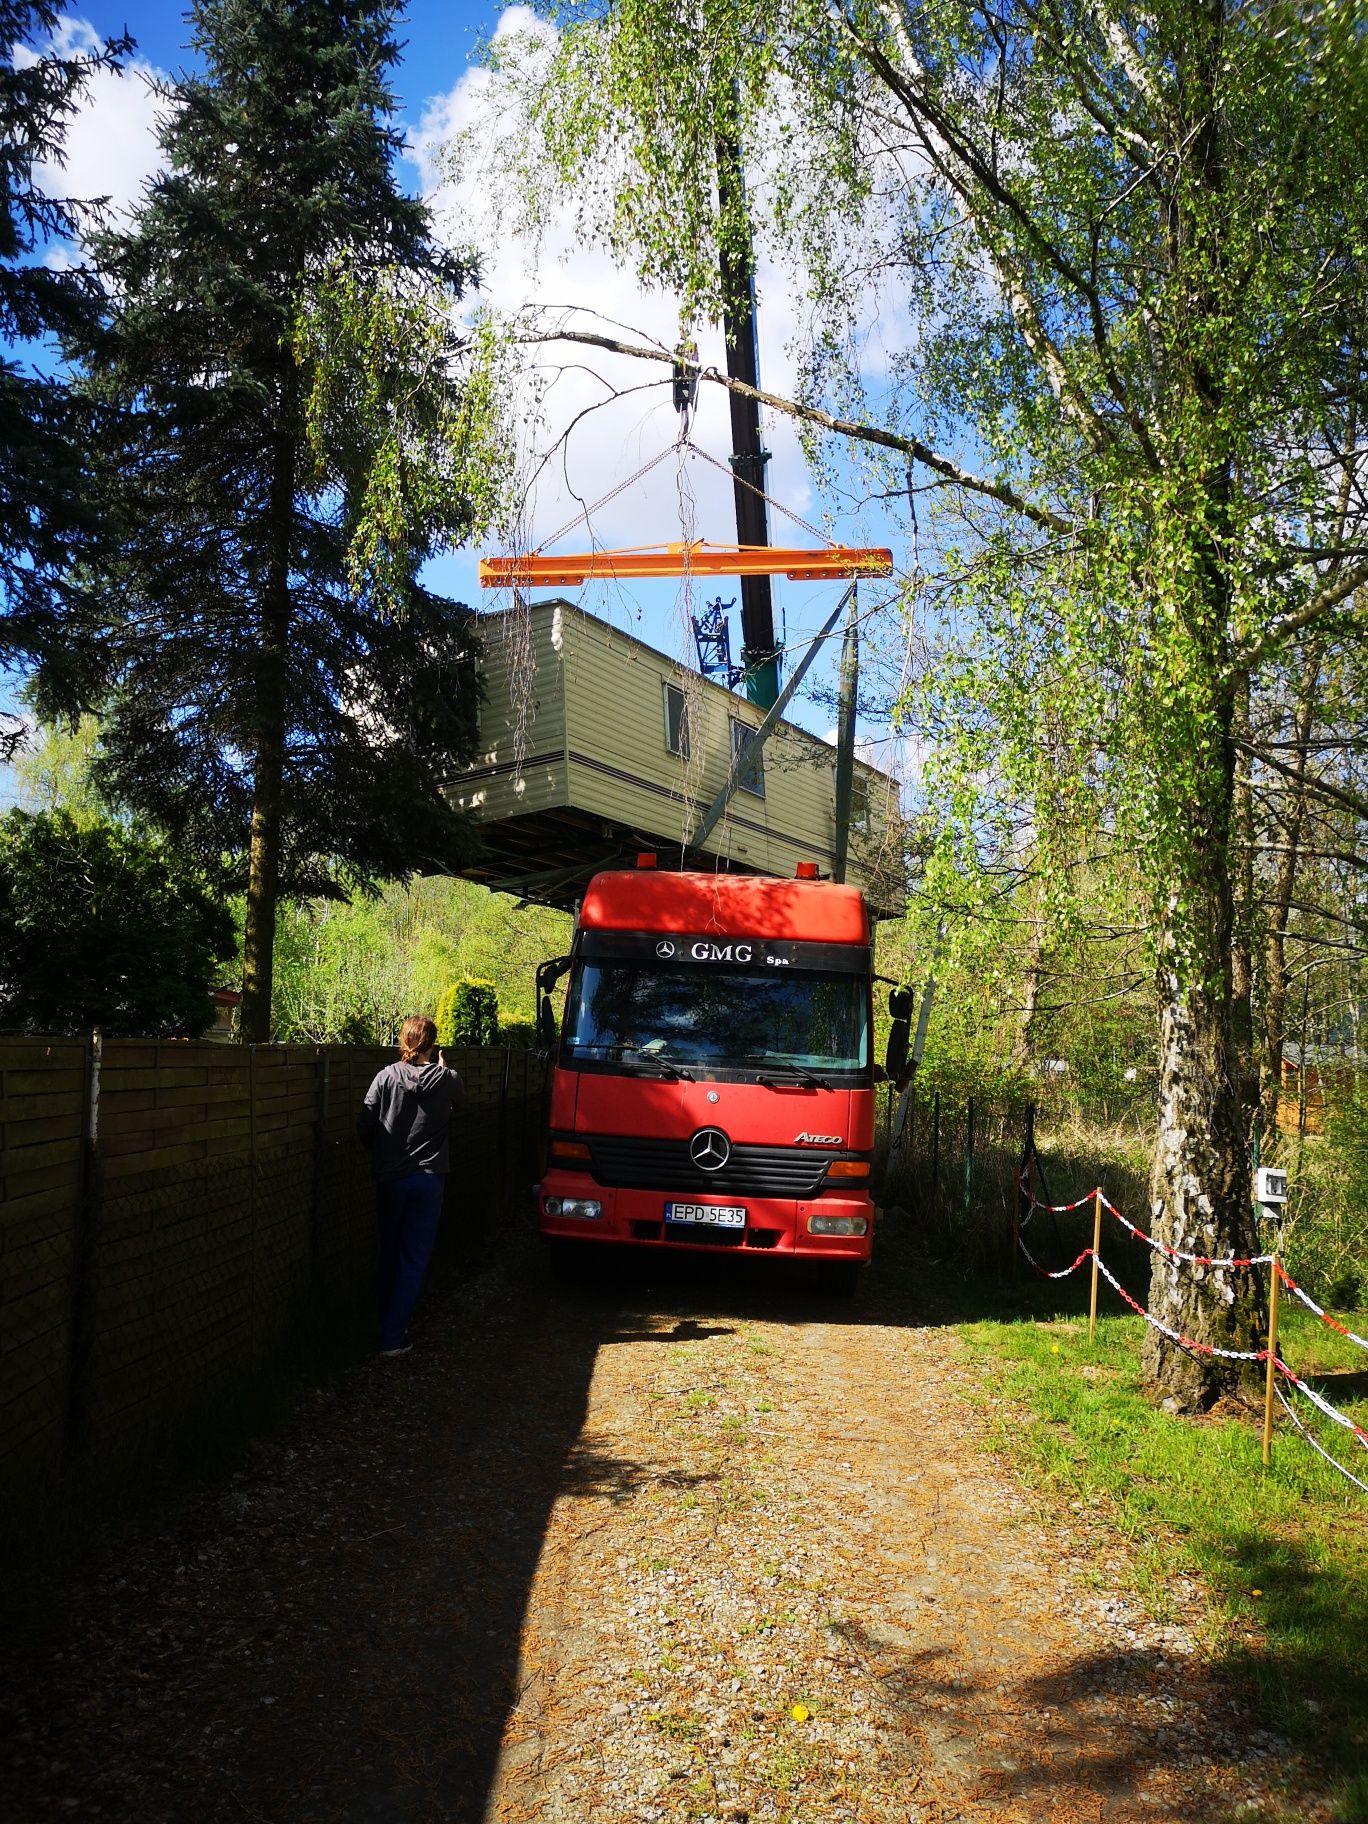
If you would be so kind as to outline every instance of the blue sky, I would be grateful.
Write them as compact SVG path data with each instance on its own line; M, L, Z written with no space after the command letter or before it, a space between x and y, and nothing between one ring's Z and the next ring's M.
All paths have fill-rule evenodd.
M592 327L594 312L670 344L677 334L677 303L668 297L643 295L633 280L579 240L568 214L534 251L511 236L498 216L498 175L474 170L451 182L442 160L452 134L499 113L500 96L470 63L482 39L528 15L487 6L414 0L397 33L405 48L391 79L411 148L398 173L401 183L428 196L445 231L486 251L487 300L499 311L549 301L591 308L579 320ZM126 27L138 41L132 64L121 81L104 81L69 136L67 182L71 195L109 193L130 202L156 162L150 73L173 74L190 62L183 9L144 1L133 13L99 3L73 8L71 29L111 35ZM535 543L572 517L578 500L594 500L673 442L678 427L665 384L595 410L573 436L561 465L543 473L527 519ZM695 459L681 468L672 458L593 520L592 542L606 546L699 536L721 544L735 539L729 480ZM898 528L877 512L849 511L849 501L816 495L789 423L772 418L766 427L772 493L800 516L843 542L893 544L899 561ZM674 584L585 589L581 603L683 660L694 659L688 614L715 593L731 600L739 590L724 583L685 603ZM781 274L761 272L761 381L782 393L791 381L799 301ZM548 396L551 415L563 424L614 389L641 385L641 366L606 358L582 366L578 355L558 371ZM834 585L776 583L776 624L795 646L825 620L835 602ZM427 579L436 588L482 608L501 605L476 583L477 550L468 550L435 559ZM725 462L730 442L722 390L704 387L694 431L698 443ZM829 734L835 716L828 705L799 701L789 713L819 734ZM810 544L809 533L772 514L775 543ZM719 338L703 335L703 358L724 365ZM582 548L591 534L583 526L558 544L560 550ZM835 653L811 675L830 687ZM733 614L733 653L740 647L739 618ZM861 736L877 740L887 731L862 727Z
M406 117L417 120L426 101L451 87L480 36L492 30L499 14L496 7L462 5L461 0L418 0L408 7L399 36L407 45L394 82ZM139 55L160 69L174 71L188 62L184 44L188 34L183 6L142 2L134 7L89 4L71 9L99 32L111 34L126 28L136 38Z

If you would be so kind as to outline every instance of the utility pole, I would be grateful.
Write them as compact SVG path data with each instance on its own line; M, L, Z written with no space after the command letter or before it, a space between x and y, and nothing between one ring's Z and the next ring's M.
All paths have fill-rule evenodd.
M720 263L723 293L723 319L728 375L754 388L759 386L753 243L746 214L744 172L739 141L719 135L716 148L722 240ZM769 546L770 540L767 505L762 493L769 453L762 445L758 400L729 391L737 539L740 545ZM764 710L772 707L779 691L779 655L775 637L771 579L767 576L741 577L742 660L747 698ZM738 225L734 245L727 231L732 224Z
M846 875L853 793L853 771L858 684L858 654L857 583L853 582L848 593L849 608L840 661L837 748L835 776L835 839L832 877L837 882L844 882Z

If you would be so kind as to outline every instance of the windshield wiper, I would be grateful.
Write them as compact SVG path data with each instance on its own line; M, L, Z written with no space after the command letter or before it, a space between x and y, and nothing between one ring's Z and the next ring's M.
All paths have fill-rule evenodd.
M806 1067L794 1063L784 1062L773 1067L788 1074L778 1077L765 1073L757 1076L757 1082L763 1086L772 1087L779 1087L796 1078L806 1086L827 1089L831 1087L830 1083L824 1078Z
M621 1057L640 1061L656 1069L664 1080L694 1080L693 1073L686 1068L661 1054L639 1047L623 1046L618 1048L618 1052Z

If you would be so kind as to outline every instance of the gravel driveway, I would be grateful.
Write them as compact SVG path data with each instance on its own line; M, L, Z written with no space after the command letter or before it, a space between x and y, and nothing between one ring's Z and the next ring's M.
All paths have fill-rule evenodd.
M158 1531L105 1553L88 1573L22 1604L0 1708L0 1774L15 1817L288 1824L622 1823L657 1820L864 1824L988 1820L1183 1820L1212 1824L1310 1781L1203 1668L1183 1628L1157 1626L1119 1588L1108 1542L1063 1529L985 1453L951 1332L882 1298L877 1280L852 1305L825 1302L755 1262L685 1263L682 1277L655 1266L564 1289L531 1252L427 1311L408 1358L363 1366L305 1404L283 1439L259 1449L227 1485L187 1496ZM1329 1817L1315 1801L1283 1802L1282 1817Z

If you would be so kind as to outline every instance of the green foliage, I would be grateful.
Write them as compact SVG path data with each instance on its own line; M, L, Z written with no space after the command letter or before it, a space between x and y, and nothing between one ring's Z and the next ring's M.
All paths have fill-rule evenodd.
M66 810L79 825L109 817L109 808L94 785L93 768L98 751L99 725L97 718L86 715L69 728L58 725L39 726L37 737L26 744L13 761L15 779L26 808L44 811Z
M126 35L83 50L62 49L64 14L51 0L0 0L0 351L0 659L61 663L63 648L59 609L66 576L88 551L100 525L88 456L99 435L97 417L65 380L29 363L24 345L87 328L97 314L100 294L80 265L48 258L50 246L75 238L74 206L35 184L35 166L61 163L64 130L94 72L116 67L132 43Z
M536 1049L537 1039L535 1024L529 1017L505 1013L501 1007L498 1017L497 1043L509 1049L522 1050Z
M62 810L35 814L14 810L0 822L0 1028L40 1033L77 1033L98 1026L114 1036L195 1036L209 1025L214 1014L209 996L219 965L234 954L232 918L195 873L159 846L116 825L78 820Z
M277 932L274 1031L279 1038L321 1043L357 1033L370 1042L392 1043L402 1018L413 1012L434 1012L443 988L466 975L494 982L500 1007L531 1006L533 969L543 958L562 953L568 945L569 919L563 914L528 906L519 909L514 899L462 880L410 879L347 903L321 902L285 907Z
M448 987L437 1002L436 1020L439 1046L491 1046L497 1042L499 1027L497 992L492 983L467 978Z
M1279 1161L1289 1169L1289 1200L1285 1230L1285 1249L1290 1271L1322 1302L1339 1312L1353 1309L1368 1293L1368 1105L1357 1095L1331 1104L1325 1136L1309 1136L1294 1151L1282 1150Z
M352 253L337 257L300 300L292 340L300 370L310 377L306 422L312 485L324 489L342 480L352 507L347 526L346 566L352 591L389 614L409 613L416 568L437 547L460 544L472 530L492 523L505 504L513 446L502 425L504 347L482 318L468 334L459 329L451 309L452 298L438 286L396 266L378 271Z

